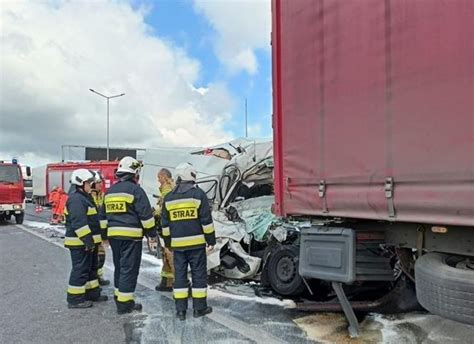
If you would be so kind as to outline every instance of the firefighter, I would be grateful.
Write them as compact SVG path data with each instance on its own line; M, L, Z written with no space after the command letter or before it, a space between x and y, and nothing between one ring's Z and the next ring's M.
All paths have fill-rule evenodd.
M173 290L174 276L174 272L173 255L172 251L167 248L166 247L163 240L160 240L160 246L162 253L163 264L162 269L160 274L161 278L160 284L155 287L155 290L160 291L170 292ZM168 169L164 168L158 172L157 178L160 185L159 189L160 191L160 197L158 198L154 213L155 219L159 225L161 219L161 214L164 197L175 188L175 184L173 180L171 172Z
M71 175L70 183L72 187L66 205L65 213L66 217L66 225L65 246L70 250L72 266L67 293L68 308L87 308L92 306L92 301L98 302L103 301L107 301L107 296L101 296L97 274L97 256L96 252L98 245L102 241L99 215L90 194L91 185L95 177L92 171L85 169L77 169Z
M166 247L173 250L175 273L175 280L173 294L175 301L178 319L185 320L189 294L187 274L189 264L191 269L192 283L193 312L194 317L200 317L212 312L212 308L207 305L207 268L206 245L208 251L212 251L216 241L210 207L205 193L195 183L197 173L193 166L187 162L176 166L177 186L165 196L162 214L162 233Z
M115 296L118 314L130 313L135 310L140 312L142 305L134 302L134 293L137 282L141 260L143 235L147 236L156 249L157 237L152 209L144 190L137 184L139 172L142 164L132 157L124 157L119 163L116 175L119 180L116 184L112 185L106 193L104 201L106 215L108 223L107 234L112 251L115 269L114 274Z
M48 202L51 206L51 209L52 217L50 220L50 224L55 225L57 225L59 221L57 217L58 217L57 211L56 210L58 206L60 199L61 194L60 191L61 188L59 186L55 186L51 191L48 198Z
M102 187L103 179L101 174L97 170L95 180L91 187L91 195L98 210L102 213L104 212L103 206L104 204L104 196L102 191ZM110 284L109 280L104 279L104 266L106 258L106 249L108 245L108 241L104 239L100 245L99 244L97 255L98 253L98 270L97 272L100 286L106 286ZM104 237L106 237L107 226L107 222L105 219L100 221L101 229L104 233Z

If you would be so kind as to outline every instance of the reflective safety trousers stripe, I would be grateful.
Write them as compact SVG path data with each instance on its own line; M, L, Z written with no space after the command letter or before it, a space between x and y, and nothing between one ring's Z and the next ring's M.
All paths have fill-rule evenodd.
M173 291L173 295L174 299L185 299L189 297L189 293L188 288L174 288Z
M126 302L133 301L134 299L134 294L132 293L126 293L118 291L116 291L115 294L117 297L117 301L120 302Z
M192 297L195 298L206 298L207 296L207 288L192 288Z
M73 295L78 295L85 294L86 290L86 286L73 286L69 285L67 289L67 293Z
M94 279L96 280L88 281L86 284L85 289L90 290L90 289L94 289L99 287L99 283L98 279Z

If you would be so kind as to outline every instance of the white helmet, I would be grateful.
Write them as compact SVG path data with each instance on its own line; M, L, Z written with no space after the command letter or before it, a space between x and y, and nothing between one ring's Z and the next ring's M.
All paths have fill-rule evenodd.
M95 180L95 173L87 169L77 169L72 172L70 179L70 183L74 185L81 186L83 186L85 182L94 182Z
M144 166L140 162L133 158L128 156L126 156L120 160L117 172L118 173L122 172L123 173L128 173L135 174L139 172L141 167Z
M182 163L178 165L175 169L175 171L177 179L181 179L183 181L194 181L196 180L197 172L195 168L194 168L192 164L185 162L187 163Z
M95 178L94 182L97 183L103 182L103 178L100 172L98 171L93 171L95 174Z

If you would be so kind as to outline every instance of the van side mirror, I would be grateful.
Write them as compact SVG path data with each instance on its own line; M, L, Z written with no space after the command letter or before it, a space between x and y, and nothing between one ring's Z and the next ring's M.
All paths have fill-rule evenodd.
M32 167L28 166L26 168L26 173L28 177L31 177L31 168Z

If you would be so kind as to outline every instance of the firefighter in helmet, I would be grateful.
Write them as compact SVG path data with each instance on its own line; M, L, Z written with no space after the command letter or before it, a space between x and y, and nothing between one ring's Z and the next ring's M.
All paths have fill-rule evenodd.
M95 180L91 185L91 195L97 208L100 213L104 212L103 205L104 207L104 195L102 190L103 184L103 178L100 172L96 171ZM106 258L106 249L108 245L108 241L103 239L103 242L99 245L97 255L98 253L98 270L97 272L100 286L105 286L110 284L109 280L104 279L104 266ZM101 230L104 232L106 238L107 225L107 221L104 217L104 219L100 221Z
M115 299L118 313L122 314L134 311L141 311L142 305L135 302L134 295L138 277L142 251L142 240L145 234L156 249L157 241L157 234L152 209L145 192L138 184L138 177L142 164L132 157L125 157L120 160L116 175L119 180L109 188L105 195L104 204L108 224L107 235L112 250L115 269L114 273Z
M212 308L207 305L207 263L206 250L211 251L216 242L214 227L209 204L206 194L195 184L197 172L191 164L183 163L176 167L177 186L165 196L162 212L162 233L166 247L173 250L175 273L175 279L173 293L175 301L178 319L185 320L189 294L189 289L187 275L189 265L191 269L192 281L191 295L193 300L194 317L200 317L212 312Z
M107 296L101 296L101 292L97 276L97 252L98 246L102 241L100 225L100 218L96 207L89 193L95 178L94 172L86 169L76 169L70 176L71 190L65 207L66 224L65 245L70 251L72 263L72 269L69 280L69 285L67 291L67 300L69 308L86 308L91 307L93 302L107 301Z
M164 241L160 238L160 246L162 253L163 264L161 272L161 283L154 288L158 291L163 291L170 292L173 290L174 276L173 252L164 245ZM163 168L157 173L157 178L160 185L159 189L160 193L155 209L154 215L158 225L161 220L161 214L163 205L164 197L175 188L175 184L173 180L171 172L167 168ZM160 235L162 235L161 230L160 231Z

